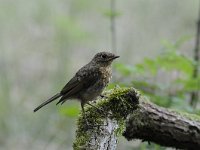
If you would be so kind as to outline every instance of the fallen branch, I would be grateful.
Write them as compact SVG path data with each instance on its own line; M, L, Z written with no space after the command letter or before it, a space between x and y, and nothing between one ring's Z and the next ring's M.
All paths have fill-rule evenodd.
M169 111L169 110L150 103L144 102L144 101L140 103L139 107L136 112L135 110L134 112L128 120L126 124L126 129L124 133L123 134L128 140L135 139L141 139L144 141L151 141L163 146L185 149L192 149L197 150L195 149L200 149L200 119L198 116L185 114L183 113L178 113L174 111Z
M141 139L144 141L154 142L161 145L166 146L178 148L189 149L200 149L200 117L187 114L187 115L178 113L164 108L162 108L144 100L134 88L117 88L106 93L106 97L98 101L96 105L98 108L104 110L104 113L101 112L93 107L87 107L86 112L87 119L91 127L86 126L82 114L79 118L78 123L78 128L76 132L76 139L73 146L75 150L86 150L103 150L107 149L111 150L115 150L117 146L117 136L123 134L128 140L137 139ZM106 117L105 114L109 114Z

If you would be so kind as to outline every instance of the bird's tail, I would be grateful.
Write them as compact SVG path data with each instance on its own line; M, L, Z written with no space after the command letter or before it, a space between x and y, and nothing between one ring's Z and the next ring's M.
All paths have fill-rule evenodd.
M46 101L44 102L36 108L35 107L34 112L38 111L39 109L53 101L62 96L61 93L58 93Z

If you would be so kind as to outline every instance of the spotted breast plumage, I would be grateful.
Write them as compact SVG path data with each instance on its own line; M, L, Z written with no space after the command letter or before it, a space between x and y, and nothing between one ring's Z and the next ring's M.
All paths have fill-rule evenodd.
M113 60L119 57L109 52L99 52L101 53L97 53L91 61L80 69L70 81L65 85L61 91L43 103L37 107L34 111L35 112L44 106L60 97L60 100L56 103L59 104L63 104L66 100L71 99L77 99L81 102L81 106L84 117L86 120L85 116L84 105L93 100L102 93L103 89L107 86L111 78L112 74L111 68L111 64Z

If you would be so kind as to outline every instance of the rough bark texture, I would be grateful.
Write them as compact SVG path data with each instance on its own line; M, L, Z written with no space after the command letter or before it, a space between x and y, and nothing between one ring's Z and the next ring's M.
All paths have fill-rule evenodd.
M93 134L91 134L91 136L88 143L89 143L90 149L99 150L103 150L107 149L111 150L115 150L117 146L117 138L115 132L117 128L118 130L118 126L117 121L108 119L109 120L105 121L106 122L104 123L108 125L103 127L98 128L101 129L96 132L93 132Z
M79 118L78 123L78 128L76 132L76 141L75 141L73 146L75 150L115 150L117 146L117 135L122 134L122 131L124 126L124 122L129 114L130 114L135 110L138 103L139 96L136 90L132 88L125 88L123 89L116 89L109 91L111 92L106 93L106 97L108 97L109 98L105 98L96 105L98 108L104 110L104 112L100 112L96 109L93 107L89 107L86 109L86 113L87 119L90 125L90 128L87 127L84 120L82 114ZM110 115L106 116L105 118L105 113Z
M78 126L76 133L76 139L73 146L75 150L115 150L117 146L117 136L123 134L128 140L137 139L141 139L144 141L154 142L160 145L177 148L186 149L200 149L200 117L195 115L187 114L180 113L163 108L155 105L151 103L144 100L134 88L117 88L106 93L106 97L101 100L97 102L96 107L105 111L104 113L100 112L94 107L90 107L86 108L86 116L88 121L91 126L89 129L86 125L82 115L80 116L77 124ZM105 116L105 112L112 115Z
M134 112L128 120L126 124L126 129L124 133L123 134L128 140L137 139L141 139L144 141L151 141L163 146L165 146L184 149L193 149L195 150L200 149L200 122L198 117L191 117L191 115L186 115L165 109L150 103L144 102L145 101L141 102L140 103L139 108L135 111Z
M106 126L99 126L93 127L89 129L85 129L87 130L87 134L89 138L87 140L84 145L79 146L78 150L79 149L90 150L116 150L117 144L117 138L115 132L118 128L119 127L116 120L114 120L108 119L108 120L104 122L104 125Z

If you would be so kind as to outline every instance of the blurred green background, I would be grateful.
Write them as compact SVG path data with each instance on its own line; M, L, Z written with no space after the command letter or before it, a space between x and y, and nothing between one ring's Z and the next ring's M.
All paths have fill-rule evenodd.
M193 78L192 74L195 66L200 65L193 58L195 45L196 25L198 18L198 0L148 0L116 0L116 8L114 13L110 12L110 1L106 0L97 1L91 0L34 0L30 1L24 0L0 0L0 149L5 150L71 150L73 141L75 137L76 121L80 108L79 103L75 101L69 101L62 106L55 106L55 103L48 106L36 113L33 113L33 109L39 104L60 90L79 68L85 64L99 51L110 51L117 52L121 57L114 65L114 73L115 81L108 87L111 87L116 84L123 86L133 86L137 88L155 103L162 106L198 114L200 114L198 101L195 98L195 103L191 106L190 93L199 91L200 76ZM139 140L128 142L122 137L120 137L118 149L124 149L128 150L139 149L166 149L153 144L149 146L147 143L141 143ZM116 35L116 50L111 50L112 44L110 18L114 15L115 19Z

